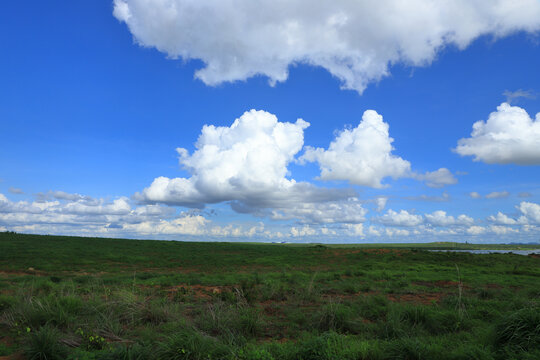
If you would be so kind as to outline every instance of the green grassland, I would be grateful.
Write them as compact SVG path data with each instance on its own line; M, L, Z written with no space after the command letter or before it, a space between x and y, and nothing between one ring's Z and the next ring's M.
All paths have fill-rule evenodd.
M306 244L302 245L184 242L43 236L0 233L0 359L236 359L253 360L288 359L293 360L340 359L540 359L540 257L509 254L476 254L426 251L430 249L530 249L529 245L474 245L446 243L415 244L339 245Z

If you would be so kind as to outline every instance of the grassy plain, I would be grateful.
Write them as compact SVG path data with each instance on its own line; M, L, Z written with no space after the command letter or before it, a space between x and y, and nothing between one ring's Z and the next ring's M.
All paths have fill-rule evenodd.
M485 248L490 247L450 243L366 245L295 245L153 241L28 235L0 233L0 359L238 359L249 360L294 359L305 360L328 359L540 359L540 258L534 256L430 252L426 249Z

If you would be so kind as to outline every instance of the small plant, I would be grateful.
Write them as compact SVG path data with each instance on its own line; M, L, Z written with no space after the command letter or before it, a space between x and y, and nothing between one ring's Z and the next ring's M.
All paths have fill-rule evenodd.
M456 309L458 312L461 321L464 319L466 313L466 309L462 299L463 293L463 285L458 265L456 263L455 266L457 271L458 283L458 293L457 298Z
M86 333L80 328L79 328L74 332L78 335L83 339L83 346L88 350L100 350L104 348L107 344L105 338L97 334L93 333Z

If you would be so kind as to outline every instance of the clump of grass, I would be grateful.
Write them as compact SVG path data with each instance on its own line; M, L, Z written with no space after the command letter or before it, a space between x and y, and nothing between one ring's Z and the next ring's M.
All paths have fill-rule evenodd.
M389 301L384 296L378 295L371 296L363 296L359 297L355 305L360 316L366 319L373 321L384 318L389 310Z
M495 332L495 344L499 349L504 348L512 352L521 352L536 349L540 349L540 308L537 307L533 308L524 308L512 313L504 318L496 325Z
M258 309L252 308L246 308L241 310L238 317L236 317L235 326L238 332L243 335L247 337L254 337L260 334L263 324L262 318Z
M183 329L169 337L165 342L160 344L155 355L158 359L181 360L196 360L219 359L227 358L231 353L228 347L216 340L190 329Z
M35 332L30 333L24 350L26 355L29 360L62 360L66 359L68 352L66 347L60 343L61 334L57 329L51 326L44 326Z
M147 304L143 305L140 314L140 318L143 323L148 323L158 325L174 319L175 315L173 309L167 304L162 301L152 301Z
M0 312L3 312L9 309L14 305L16 304L16 300L14 297L5 295L0 295Z
M429 352L426 344L422 343L418 339L410 338L401 338L390 343L386 348L386 355L388 359L403 360L417 360L430 359Z
M202 313L197 323L199 328L213 335L219 336L220 338L225 340L229 343L244 343L246 338L253 338L260 334L264 323L261 315L258 309L245 306L238 307L222 302L218 302L208 305L206 311Z
M297 359L307 360L332 359L342 359L343 352L344 348L343 337L333 332L329 332L319 336L306 338L298 344L297 352L290 358Z
M334 301L329 301L320 311L315 314L314 319L314 327L324 332L328 331L352 333L358 333L360 322L356 321L357 315L356 317L351 307Z

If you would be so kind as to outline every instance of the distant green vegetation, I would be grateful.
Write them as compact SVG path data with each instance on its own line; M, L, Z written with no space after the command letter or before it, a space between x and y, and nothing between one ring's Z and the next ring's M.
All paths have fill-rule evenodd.
M426 249L529 249L535 246L495 246L443 243L417 244L293 245L230 243L178 242L24 235L0 232L0 356L27 359L232 359L254 360L287 359L293 360L340 359L540 359L540 257L509 254L476 255L467 253L430 252Z

